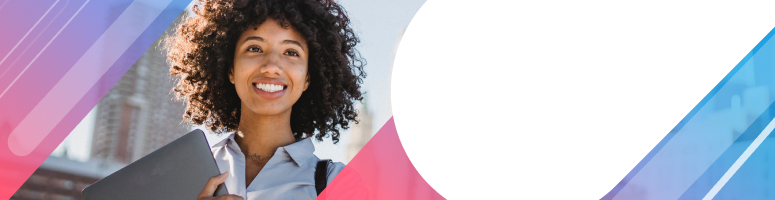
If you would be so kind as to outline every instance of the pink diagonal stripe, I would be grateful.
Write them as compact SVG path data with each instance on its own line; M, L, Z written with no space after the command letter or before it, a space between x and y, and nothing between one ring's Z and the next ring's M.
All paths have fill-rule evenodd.
M444 199L441 195L436 192L421 176L416 170L407 156L399 139L393 118L391 117L387 122L336 177L317 199L321 200L380 199L400 199L404 200L419 199L425 200Z

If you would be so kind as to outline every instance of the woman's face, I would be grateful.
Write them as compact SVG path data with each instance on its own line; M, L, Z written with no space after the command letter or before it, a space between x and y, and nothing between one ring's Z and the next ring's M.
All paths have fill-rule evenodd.
M258 115L276 115L285 113L289 114L293 105L307 88L309 84L308 79L308 48L306 42L301 35L290 27L286 29L281 27L276 20L270 18L257 27L251 27L241 34L237 42L234 57L234 66L229 77L230 81L234 84L242 105L242 112L250 111Z

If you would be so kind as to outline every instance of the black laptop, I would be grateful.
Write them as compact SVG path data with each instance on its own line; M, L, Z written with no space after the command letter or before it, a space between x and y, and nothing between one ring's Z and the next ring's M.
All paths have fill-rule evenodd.
M87 187L81 192L84 200L118 200L157 199L195 199L204 187L209 178L220 174L204 132L198 129L189 133L161 148ZM228 193L226 189L222 183L216 190L216 196Z

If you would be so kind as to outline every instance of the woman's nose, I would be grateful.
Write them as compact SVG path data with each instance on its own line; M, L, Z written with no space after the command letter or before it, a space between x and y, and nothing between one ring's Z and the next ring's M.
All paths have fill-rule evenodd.
M268 75L273 75L278 76L282 74L282 70L280 66L279 65L280 56L276 54L273 54L268 57L267 61L261 68L261 73Z

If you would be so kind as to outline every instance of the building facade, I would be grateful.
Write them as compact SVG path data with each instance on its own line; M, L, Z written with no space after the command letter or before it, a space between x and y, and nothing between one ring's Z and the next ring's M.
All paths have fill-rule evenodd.
M125 74L98 104L92 147L91 159L128 164L148 154L174 140L188 132L189 127L182 122L182 115L185 109L183 102L175 100L172 91L173 84L169 75L169 70L164 53L158 49L158 40Z

